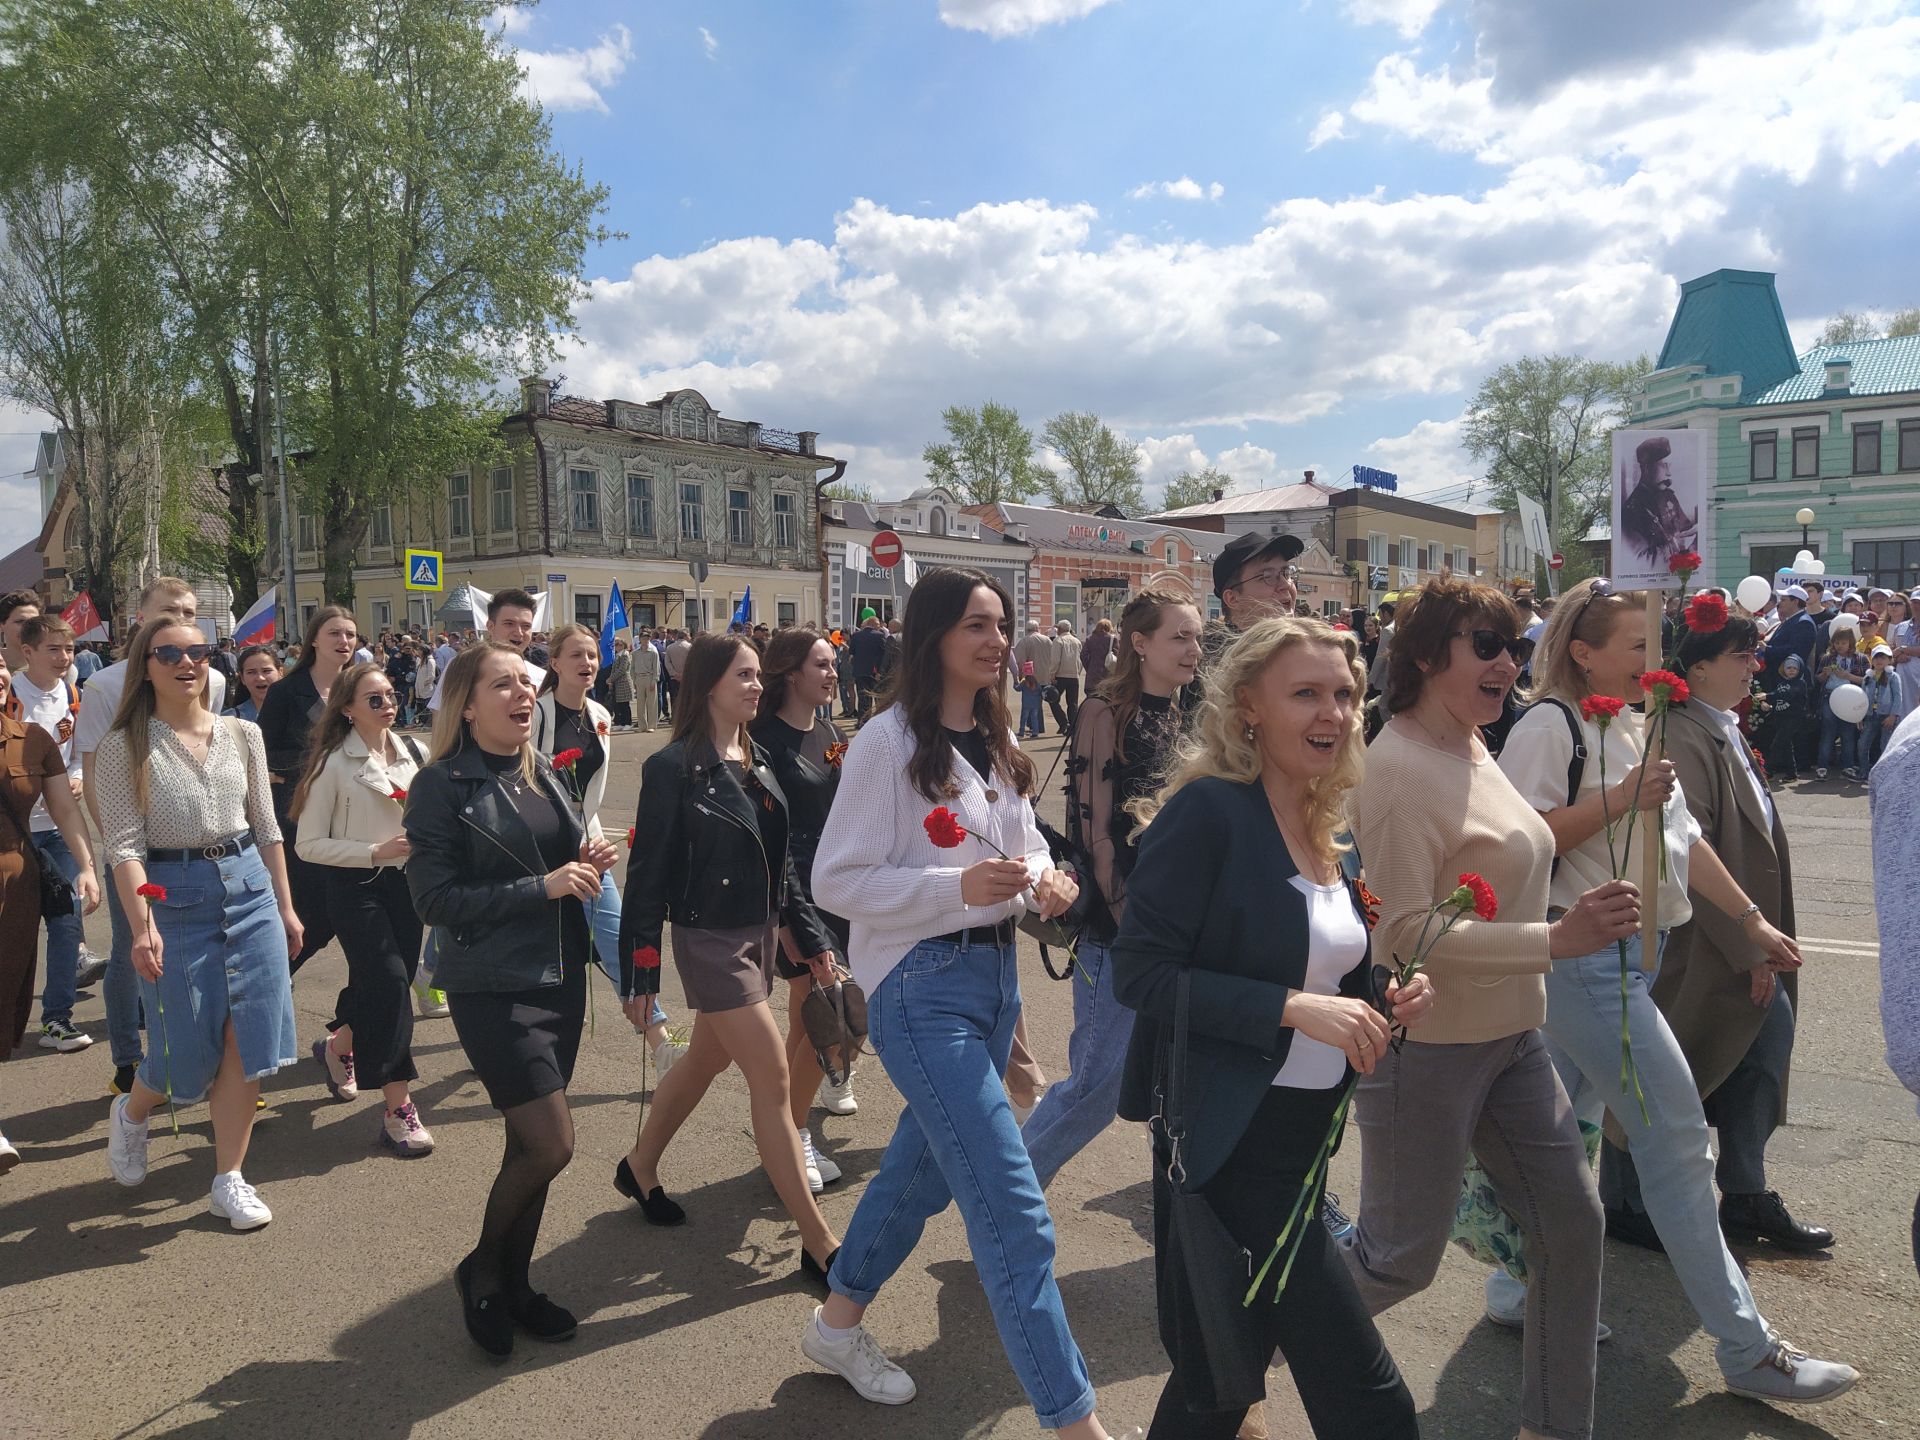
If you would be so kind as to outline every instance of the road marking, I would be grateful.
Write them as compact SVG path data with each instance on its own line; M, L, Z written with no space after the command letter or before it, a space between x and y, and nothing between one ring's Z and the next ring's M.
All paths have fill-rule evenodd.
M1851 940L1801 936L1796 941L1803 948L1815 948L1843 954L1871 956L1878 956L1880 948L1877 943Z

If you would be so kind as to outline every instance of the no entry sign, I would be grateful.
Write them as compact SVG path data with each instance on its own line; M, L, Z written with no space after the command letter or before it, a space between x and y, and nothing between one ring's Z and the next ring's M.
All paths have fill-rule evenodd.
M899 563L903 555L903 545L900 535L887 529L876 534L869 547L871 558L876 565L890 570Z
M1549 568L1556 571L1562 569L1565 563L1565 559L1563 553L1555 552L1550 557L1549 562Z

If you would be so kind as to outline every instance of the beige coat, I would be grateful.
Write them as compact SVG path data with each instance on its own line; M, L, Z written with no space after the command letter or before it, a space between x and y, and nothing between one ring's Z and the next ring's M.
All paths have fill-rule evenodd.
M404 807L391 793L410 789L418 768L408 747L408 738L393 735L400 756L391 763L371 754L357 733L350 733L317 774L304 802L297 829L296 854L311 863L350 868L376 868L371 849L401 833ZM379 863L401 867L404 859Z
M1756 1038L1766 1012L1751 1002L1750 974L1763 957L1739 924L1695 892L1692 920L1672 932L1651 992L1686 1054L1702 1097L1712 1094L1740 1062ZM1776 810L1771 826L1751 786L1734 767L1742 765L1714 712L1696 699L1673 712L1667 731L1667 749L1689 806L1710 845L1766 919L1790 936L1795 929L1790 862L1786 836ZM1798 1012L1797 981L1785 974L1782 987ZM1785 1089L1783 1084L1781 1122L1785 1119Z

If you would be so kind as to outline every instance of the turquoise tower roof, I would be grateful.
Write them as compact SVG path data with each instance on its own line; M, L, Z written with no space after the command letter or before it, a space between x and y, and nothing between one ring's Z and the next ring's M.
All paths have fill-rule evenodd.
M1684 283L1681 297L1658 361L1658 369L1700 364L1711 375L1740 375L1743 403L1799 374L1802 366L1795 354L1771 273L1723 269Z

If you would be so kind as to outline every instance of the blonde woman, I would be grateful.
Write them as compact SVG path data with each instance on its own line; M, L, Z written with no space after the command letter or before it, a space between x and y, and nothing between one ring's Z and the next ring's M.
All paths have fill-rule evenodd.
M210 1211L241 1231L267 1224L273 1215L241 1171L254 1121L260 1081L298 1057L288 960L302 947L301 925L292 904L261 734L251 723L215 716L209 707L208 674L212 647L194 625L161 617L141 627L128 650L124 690L112 726L94 753L94 792L110 871L132 930L131 958L147 1016L165 1043L150 1047L130 1091L112 1102L108 1151L110 1171L121 1185L139 1185L147 1173L147 1123L152 1110L167 1101L209 1100L216 1164Z
M543 1342L568 1339L578 1327L574 1315L533 1289L529 1269L550 1185L572 1158L574 1129L566 1098L583 1028L592 944L587 911L616 855L612 845L586 835L574 800L531 743L536 686L518 649L486 639L461 652L445 671L428 765L416 777L406 805L407 880L420 920L441 930L436 983L447 992L460 1044L507 1127L506 1152L488 1196L478 1244L455 1270L469 1336L488 1354L500 1358L512 1352L516 1325Z
M379 1142L402 1159L430 1154L434 1141L420 1120L409 1086L419 1077L410 1050L413 1024L409 990L421 956L422 928L403 874L411 848L402 826L406 798L422 759L414 740L394 734L398 700L391 681L377 664L351 665L333 682L323 714L316 726L305 771L289 805L289 815L300 822L296 851L323 874L327 906L347 961L348 979L336 1005L337 1025L312 1047L336 1099L353 1100L362 1086L381 1089L385 1106Z
M1193 738L1180 746L1164 789L1131 805L1144 828L1113 953L1114 994L1138 1015L1119 1108L1124 1118L1154 1122L1156 1234L1166 1235L1174 1185L1204 1200L1256 1269L1292 1215L1353 1074L1371 1074L1388 1052L1389 1020L1373 1003L1369 934L1350 848L1342 835L1344 798L1360 778L1364 750L1358 717L1366 683L1354 637L1309 618L1257 620L1213 662ZM1284 1354L1316 1436L1417 1437L1414 1403L1325 1227L1309 1222L1278 1303L1265 1289L1253 1305L1212 1303L1179 1256L1156 1251L1162 1334L1173 1338L1172 1367L1149 1437L1232 1437L1261 1392L1271 1351ZM1418 1024L1432 1002L1430 982L1418 975L1403 991L1388 985L1384 999L1395 1023ZM1244 1364L1222 1363L1220 1334L1241 1332ZM1185 1133L1176 1154L1167 1132Z

